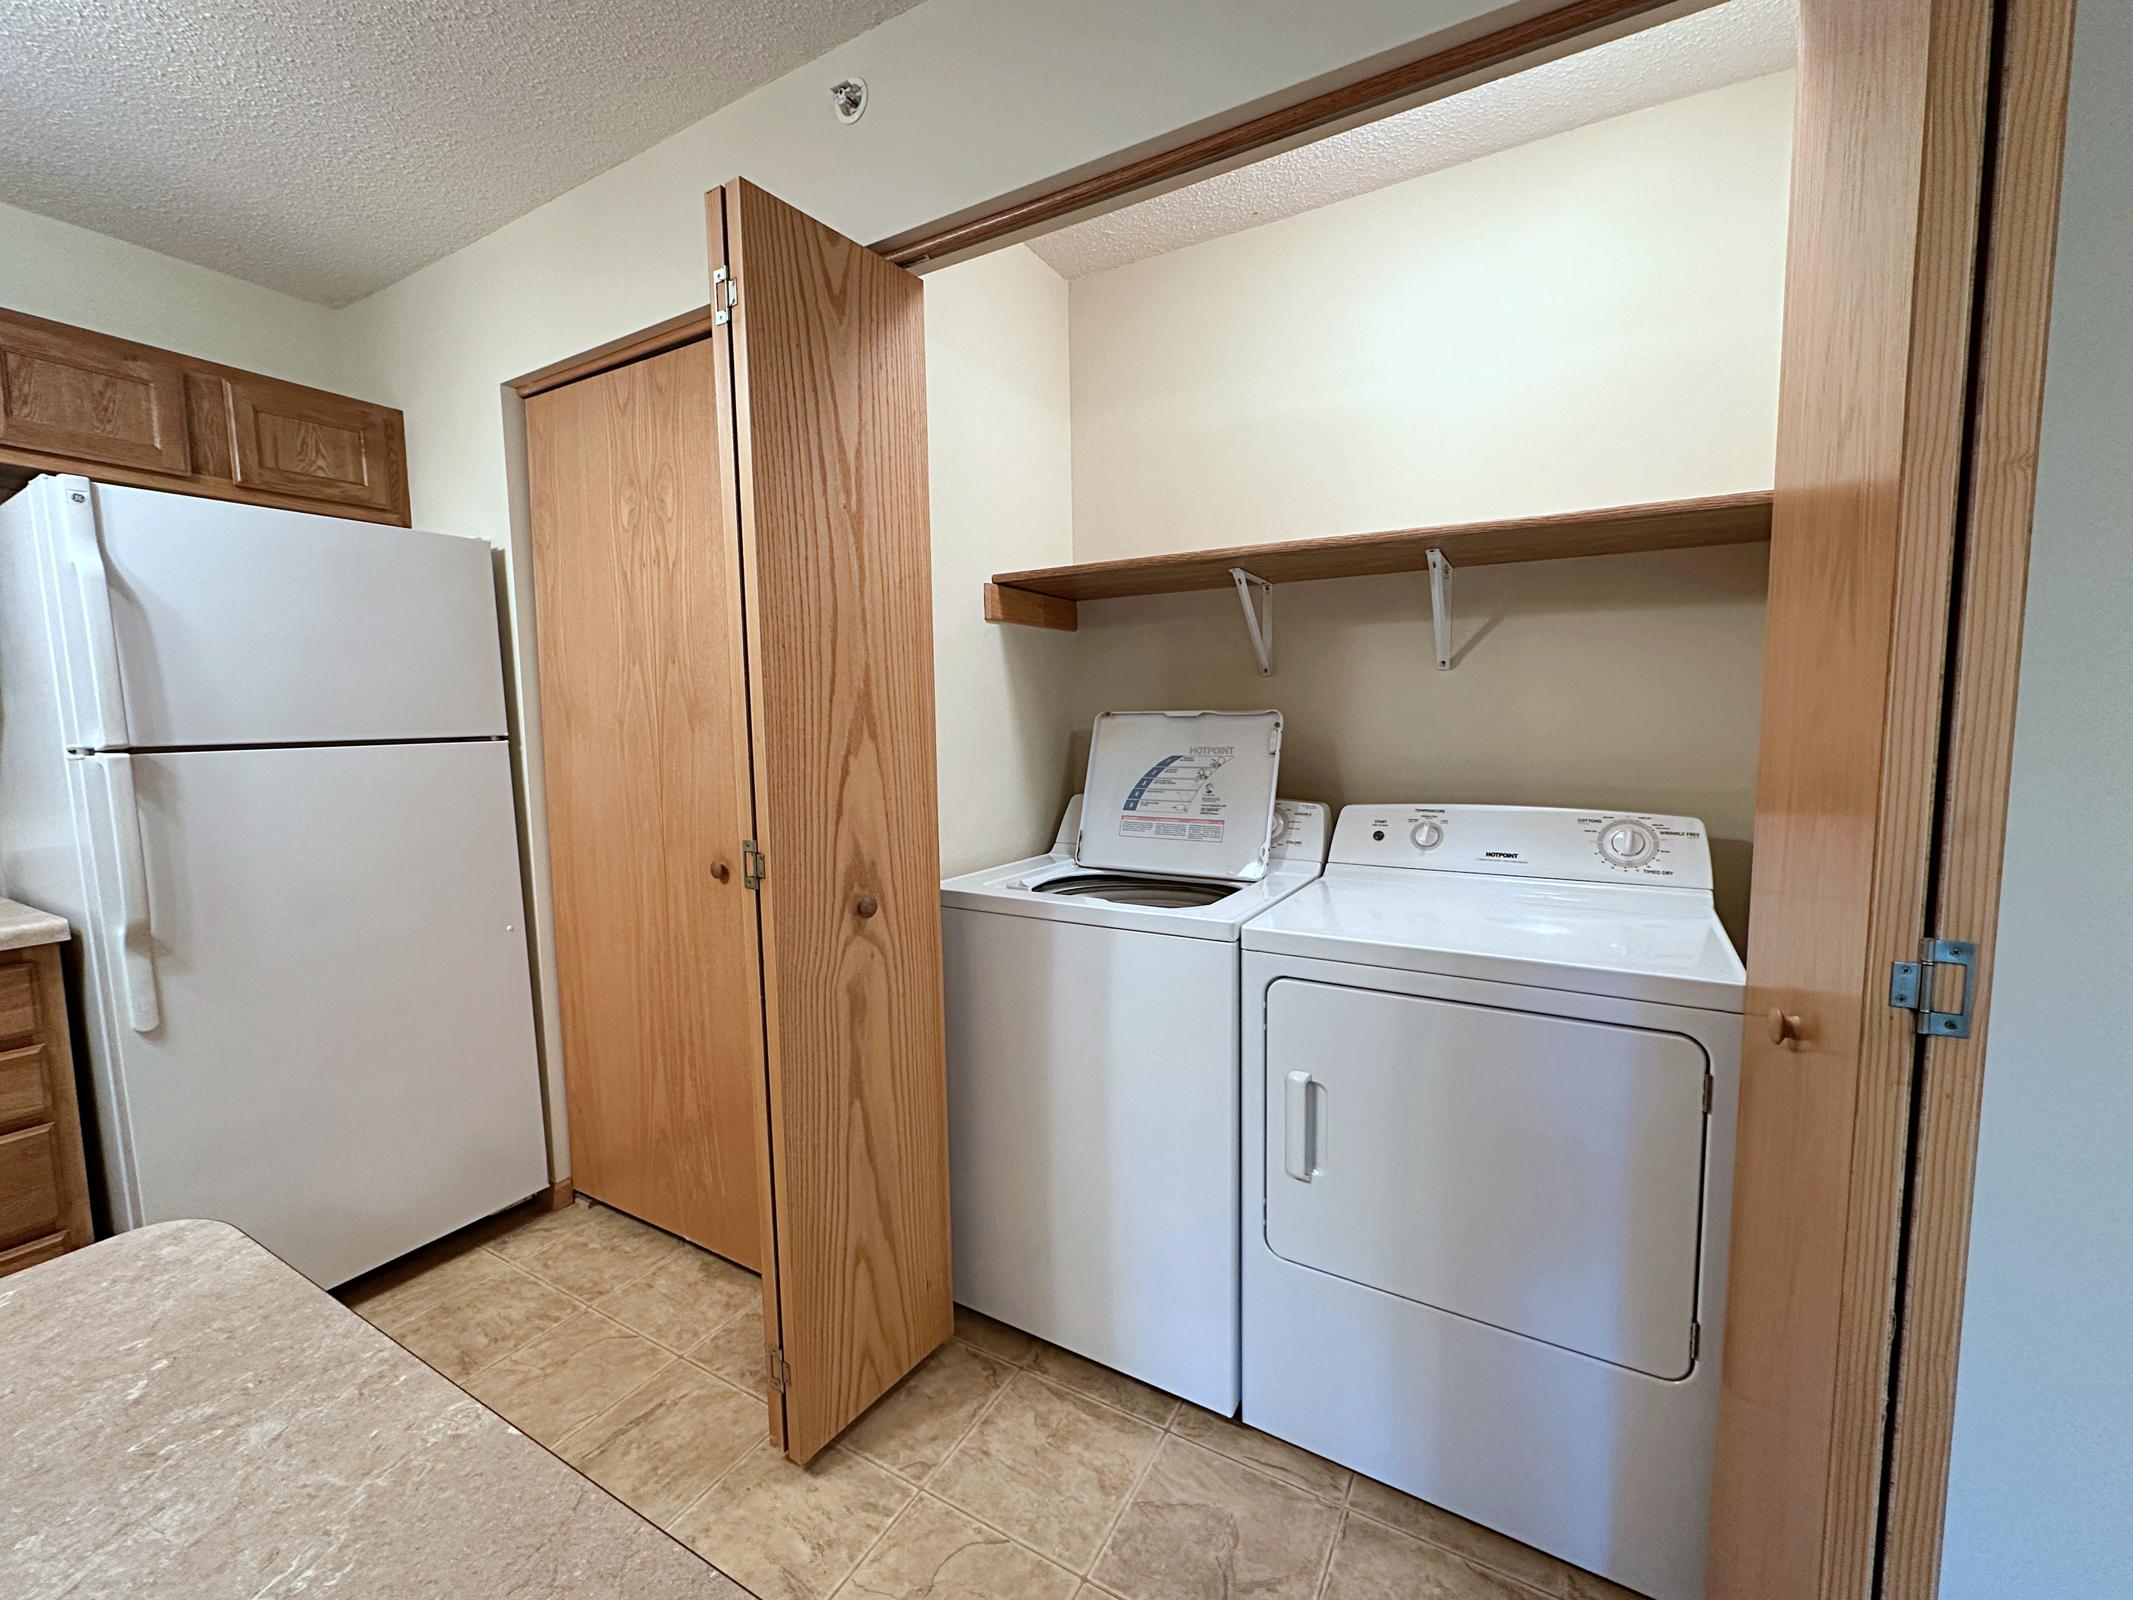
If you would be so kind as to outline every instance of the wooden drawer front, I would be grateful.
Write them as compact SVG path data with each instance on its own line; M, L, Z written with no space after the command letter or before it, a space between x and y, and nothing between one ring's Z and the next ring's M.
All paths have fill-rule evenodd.
M56 1143L52 1126L47 1124L0 1136L0 1246L9 1246L62 1229Z
M75 337L12 324L0 326L0 444L82 460L180 474L188 470L184 377L178 365L110 349L92 335Z
M57 1257L65 1253L69 1247L65 1234L52 1234L0 1252L0 1277Z
M0 1132L52 1119L54 1112L47 1072L47 1051L41 1044L0 1053Z
M402 444L398 412L270 382L227 379L235 482L246 487L383 510L397 509L401 502Z
M40 1020L36 993L35 969L27 962L16 960L0 966L0 1048L18 1045L33 1038L37 1033Z

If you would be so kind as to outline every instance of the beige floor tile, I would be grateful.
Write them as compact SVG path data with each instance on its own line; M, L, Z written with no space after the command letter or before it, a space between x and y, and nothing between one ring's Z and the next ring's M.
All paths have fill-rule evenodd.
M1104 1535L1163 1436L1154 1429L1103 1405L1019 1373L984 1417L929 1480L929 1487L945 1500L1079 1572L1086 1572Z
M1351 1473L1345 1468L1288 1443L1187 1402L1181 1406L1170 1424L1173 1433L1224 1455L1256 1467L1321 1498L1339 1502L1345 1494Z
M655 1266L694 1247L647 1225L602 1206L575 1205L551 1214L492 1242L489 1248L523 1270L580 1299L591 1301L646 1275Z
M417 1252L336 1291L341 1301L382 1331L390 1332L444 1297L506 1269L506 1263L465 1235L456 1235Z
M827 1600L915 1492L901 1480L837 1446L825 1451L805 1469L792 1464L766 1444L760 1445L674 1521L669 1531L763 1600Z
M1322 1600L1534 1600L1535 1591L1437 1546L1421 1542L1351 1513L1346 1517L1336 1544Z
M951 1339L876 1403L843 1437L844 1445L904 1476L922 1482L943 1461L980 1413L1012 1376L1014 1368Z
M1591 1572L1565 1564L1563 1593L1567 1600L1646 1600L1637 1592Z
M538 1442L553 1446L574 1429L645 1384L662 1368L677 1359L672 1353L592 1311L581 1311L466 1380L466 1390Z
M1030 1335L958 1304L954 1309L954 1336L990 1355L1018 1366L1026 1365L1034 1355L1038 1342Z
M663 1526L674 1519L722 1472L767 1437L765 1404L685 1361L675 1361L639 1388L565 1436L556 1453L646 1518Z
M767 1399L766 1368L766 1347L760 1308L744 1310L709 1337L685 1352L692 1360L760 1399Z
M1350 1509L1554 1596L1566 1593L1571 1571L1564 1563L1517 1540L1356 1473L1349 1503Z
M1050 1344L1039 1342L1030 1364L1030 1369L1058 1384L1114 1406L1159 1427L1168 1423L1181 1402L1175 1397L1117 1371Z
M596 1308L672 1349L683 1350L701 1341L747 1307L761 1305L761 1279L724 1259L691 1246L658 1262L647 1275L595 1299Z
M1329 1546L1341 1522L1340 1508L1220 1455L1171 1436L1132 1497L1091 1576L1128 1600L1313 1600Z
M1071 1600L1081 1583L1077 1576L924 1494L910 1504L837 1595L839 1600Z
M456 1290L389 1329L392 1337L418 1357L456 1381L462 1381L581 1310L580 1304L553 1288L508 1267Z

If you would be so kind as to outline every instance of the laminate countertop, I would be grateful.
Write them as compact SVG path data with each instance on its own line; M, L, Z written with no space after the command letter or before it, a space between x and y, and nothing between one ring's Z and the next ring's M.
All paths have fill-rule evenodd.
M66 941L70 936L69 926L64 918L0 897L0 951Z
M15 1600L54 1595L413 1597L747 1600L744 1591L235 1230L221 1223L186 1221L143 1227L0 1281L0 1592Z

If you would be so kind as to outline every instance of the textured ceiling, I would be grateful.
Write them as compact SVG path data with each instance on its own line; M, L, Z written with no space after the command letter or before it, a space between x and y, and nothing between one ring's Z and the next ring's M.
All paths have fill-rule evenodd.
M297 0L0 0L0 199L332 306L358 298L467 243L914 4L913 0Z
M1083 277L1310 210L1587 124L1791 67L1795 60L1798 0L1729 0L1722 5L1351 130L1031 240L1031 248L1065 278Z

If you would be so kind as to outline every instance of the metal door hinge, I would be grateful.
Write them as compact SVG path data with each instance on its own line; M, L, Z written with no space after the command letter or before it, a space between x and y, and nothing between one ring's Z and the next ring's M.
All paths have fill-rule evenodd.
M758 890L767 875L767 858L756 846L754 840L744 840L742 846L744 873L744 886L751 890Z
M1689 1342L1689 1358L1692 1364L1700 1357L1700 1325L1698 1321L1692 1320Z
M1888 1003L1893 1007L1917 1013L1917 1032L1924 1035L1963 1038L1971 1035L1971 1011L1976 979L1977 945L1971 941L1928 938L1922 941L1920 961L1892 963ZM1934 1010L1939 972L1944 968L1959 968L1962 973L1959 1006L1952 1010Z
M730 323L732 310L738 304L738 286L727 267L719 266L714 269L712 275L714 325L724 325Z
M1714 1090L1714 1079L1710 1073L1706 1073L1703 1081L1702 1098L1702 1109L1704 1114L1708 1116L1712 1110Z
M781 1347L772 1346L766 1348L766 1375L769 1386L782 1393L789 1389L790 1369Z

